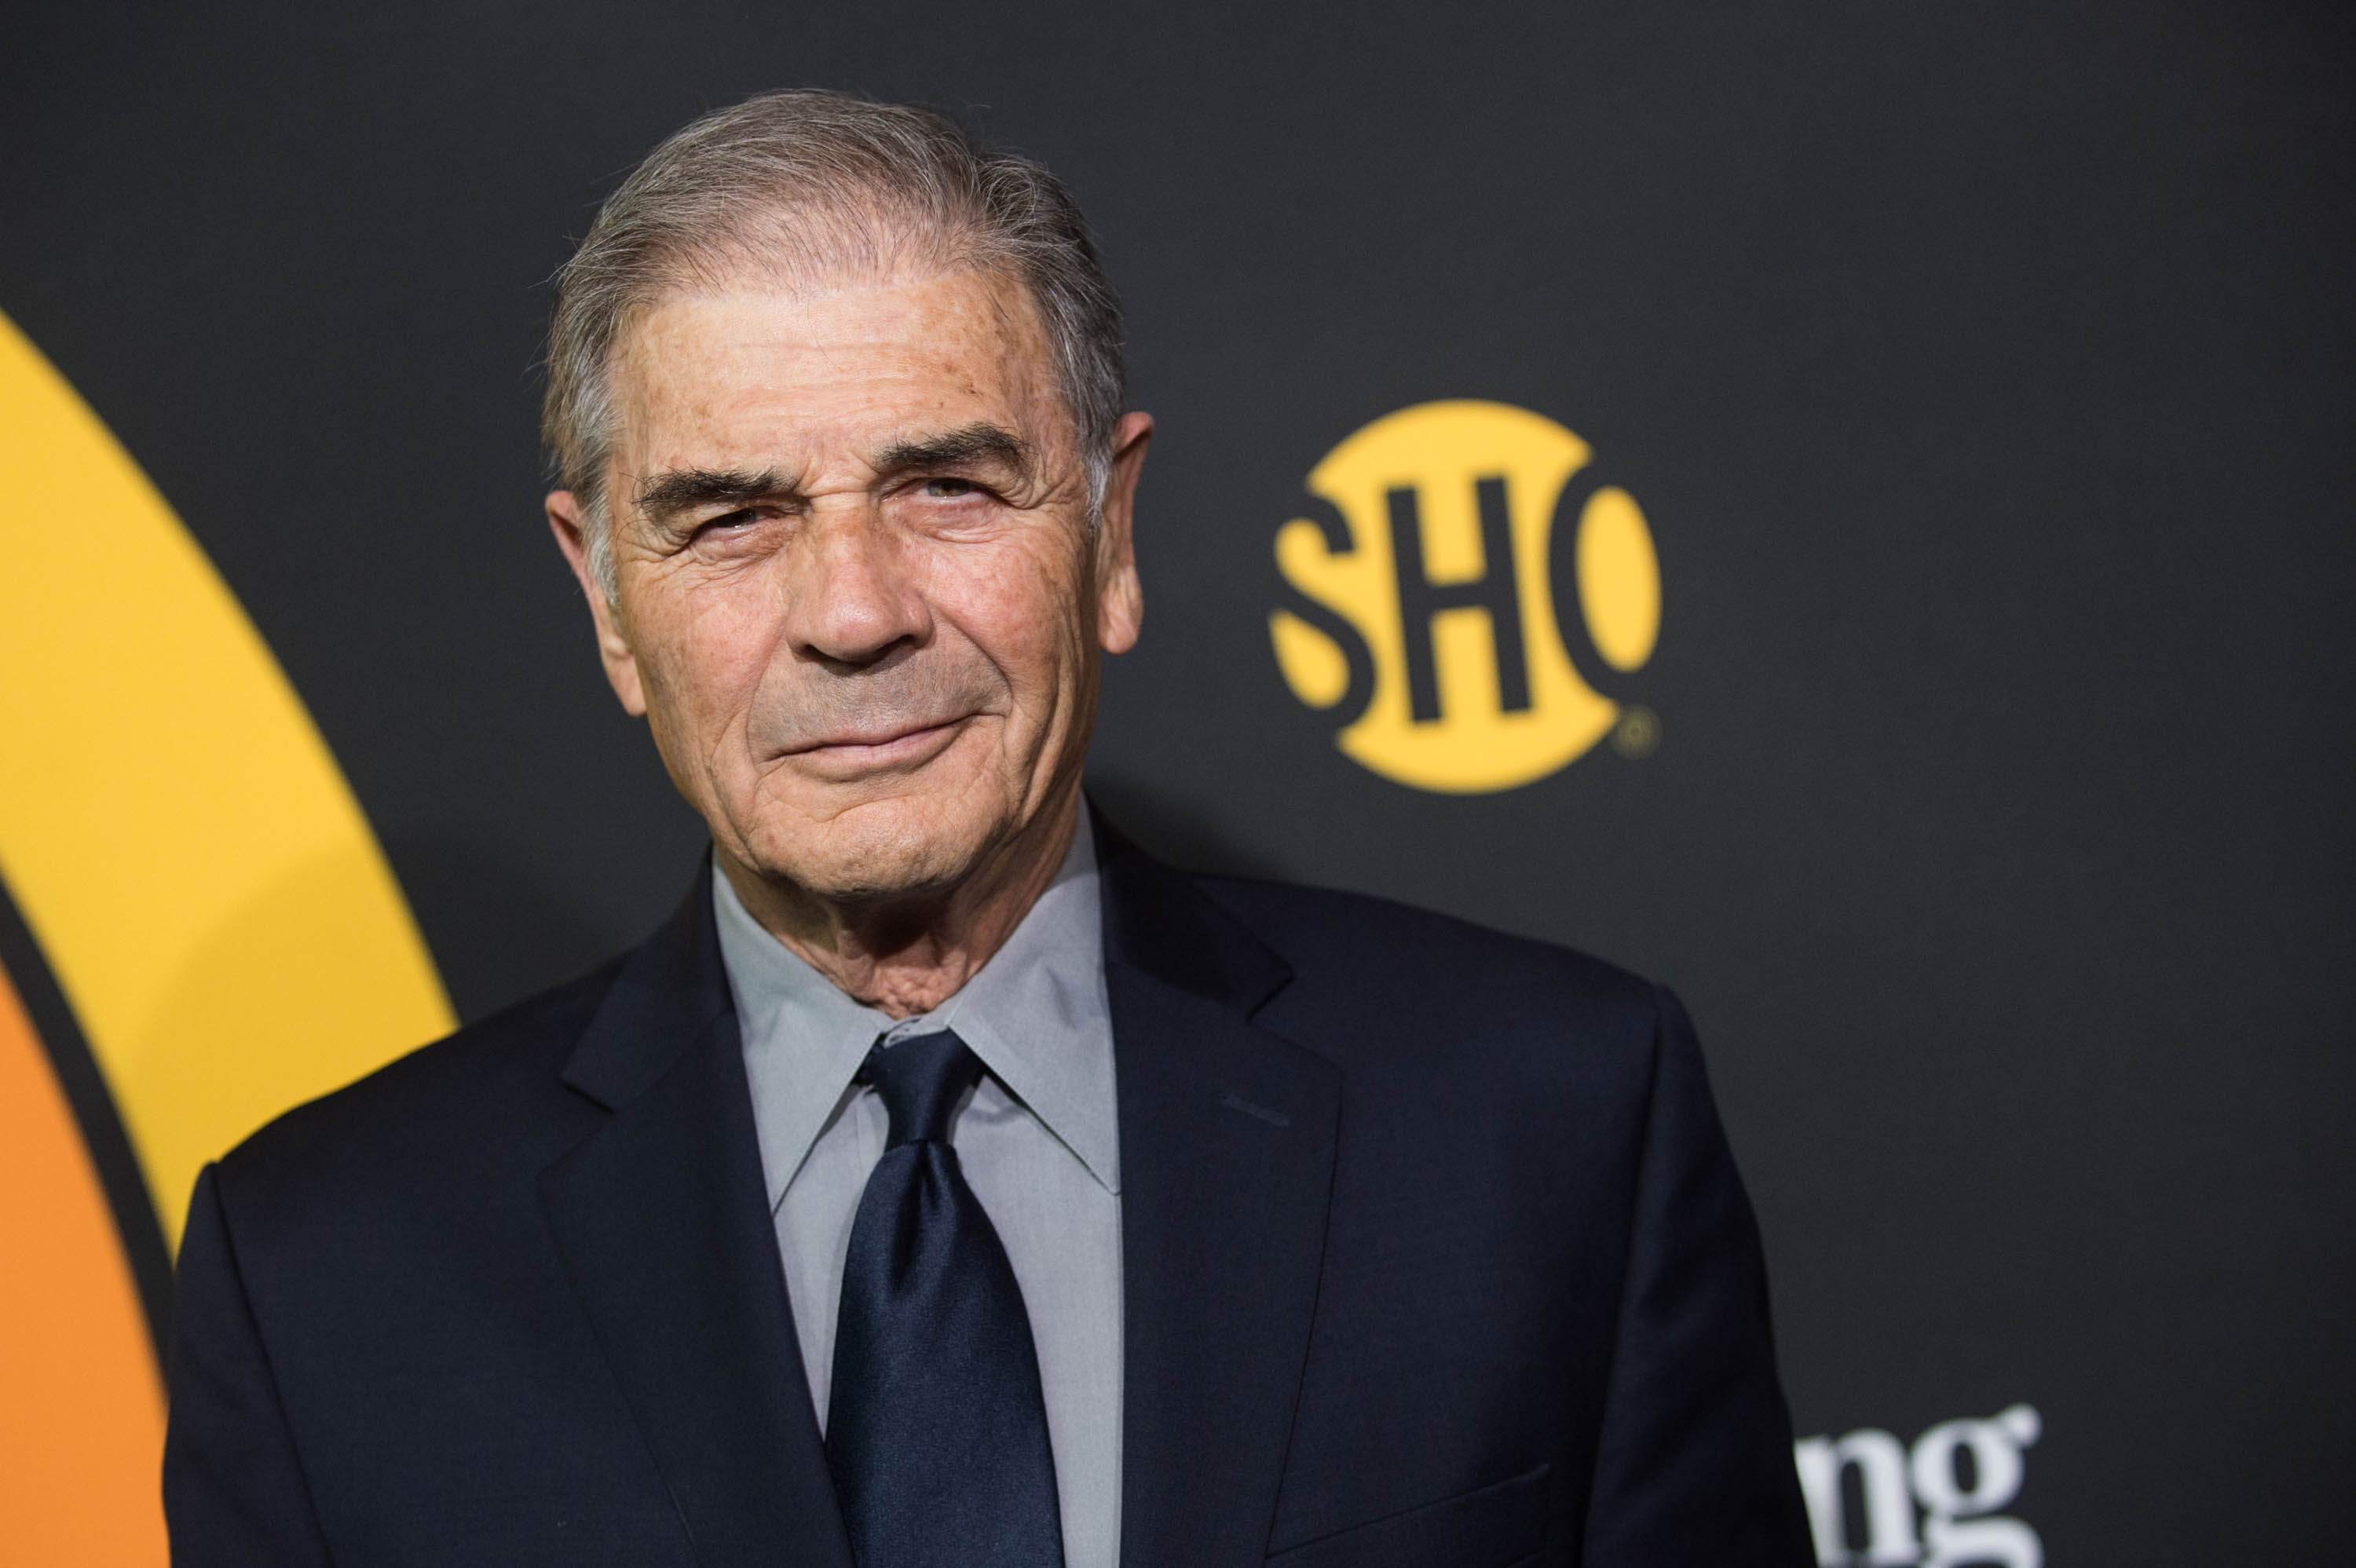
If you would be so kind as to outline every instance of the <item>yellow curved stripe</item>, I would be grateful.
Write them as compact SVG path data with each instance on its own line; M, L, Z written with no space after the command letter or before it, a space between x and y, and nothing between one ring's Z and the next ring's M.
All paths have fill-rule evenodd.
M220 576L127 453L13 324L0 316L0 870L79 1018L118 1105L174 1245L197 1169L278 1111L341 1084L451 1027L449 1006L402 896L355 799L292 688Z

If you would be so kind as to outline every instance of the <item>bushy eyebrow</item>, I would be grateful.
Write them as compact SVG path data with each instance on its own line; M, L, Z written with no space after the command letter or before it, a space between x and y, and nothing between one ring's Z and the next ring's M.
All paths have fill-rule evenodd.
M648 479L637 488L637 503L651 517L659 520L681 512L718 505L741 506L789 492L793 485L776 471L716 470L695 468L672 471Z
M879 474L887 475L916 470L960 465L980 459L996 459L1023 475L1030 469L1030 446L1014 433L985 421L934 436L897 443L876 454L873 464Z
M648 477L636 490L637 504L648 517L659 522L685 512L721 507L733 508L795 495L798 483L773 469L760 471L687 468ZM884 477L916 471L951 467L993 458L1027 475L1032 450L1020 437L1000 426L982 421L936 435L894 443L873 456L872 466Z

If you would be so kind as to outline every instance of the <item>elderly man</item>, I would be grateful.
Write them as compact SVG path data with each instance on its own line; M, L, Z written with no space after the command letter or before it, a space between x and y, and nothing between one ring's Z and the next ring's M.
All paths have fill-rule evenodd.
M546 425L563 477L547 515L588 601L605 674L712 832L712 857L670 923L625 957L280 1119L202 1177L182 1253L166 1494L177 1562L216 1563L1289 1565L1800 1564L1810 1559L1771 1348L1760 1249L1682 1012L1664 992L1587 958L1365 899L1181 875L1092 819L1080 790L1101 655L1131 647L1143 613L1131 528L1151 420L1122 410L1119 315L1076 208L1054 177L917 111L807 91L760 97L682 130L622 185L561 278Z

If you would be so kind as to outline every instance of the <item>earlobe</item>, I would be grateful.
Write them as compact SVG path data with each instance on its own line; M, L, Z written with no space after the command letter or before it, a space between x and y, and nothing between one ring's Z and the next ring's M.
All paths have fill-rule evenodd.
M634 717L644 717L648 709L634 652L615 606L589 567L585 522L577 496L568 490L557 490L546 496L543 507L552 533L590 607L601 659L608 681L626 711Z
M1141 635L1143 612L1141 588L1132 560L1115 571L1106 581L1100 592L1098 634L1098 644L1103 652L1118 656L1133 649Z

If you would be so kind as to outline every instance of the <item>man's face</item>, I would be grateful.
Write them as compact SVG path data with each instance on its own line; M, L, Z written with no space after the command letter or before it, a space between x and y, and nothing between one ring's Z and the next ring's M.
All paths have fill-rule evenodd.
M1018 283L965 271L907 280L676 296L645 312L619 347L613 377L616 438L607 477L616 593L609 605L584 573L609 677L626 709L646 714L672 779L709 823L722 855L741 869L833 900L856 901L945 891L988 865L1075 790L1095 708L1098 650L1120 653L1134 644L1142 609L1130 541L1130 498L1151 425L1142 414L1123 420L1100 529L1091 533L1082 459L1036 312ZM560 540L581 571L578 512L563 492L549 501Z

